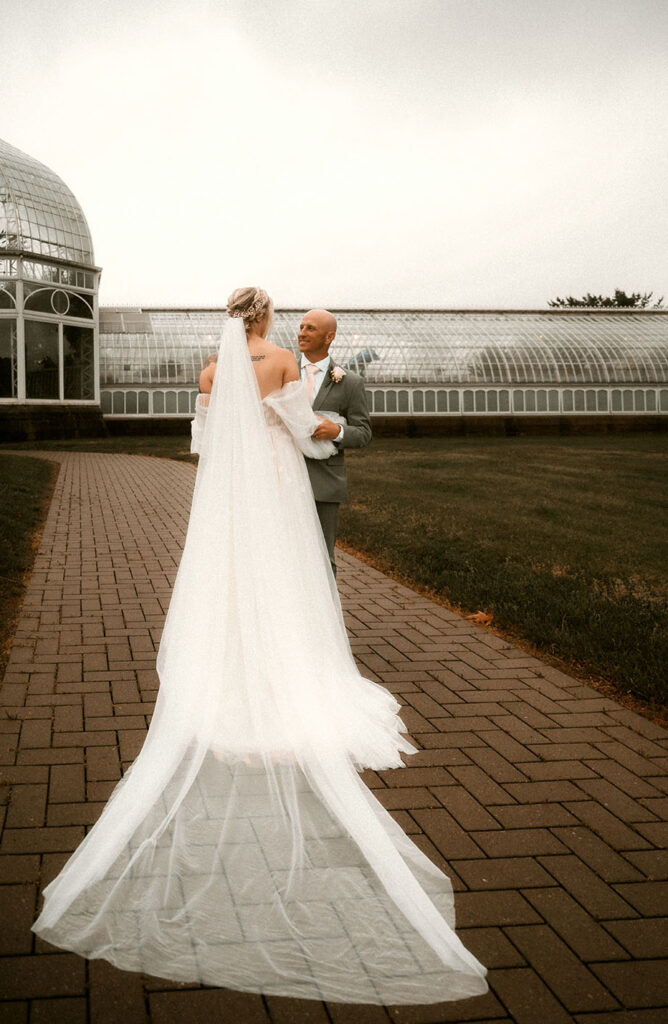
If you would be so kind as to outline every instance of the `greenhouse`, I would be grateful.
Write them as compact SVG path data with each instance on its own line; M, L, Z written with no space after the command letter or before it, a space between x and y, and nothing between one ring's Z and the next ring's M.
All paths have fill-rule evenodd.
M21 403L99 403L97 348L97 300L99 269L95 266L91 237L83 211L71 191L53 171L0 139L0 402Z
M0 412L7 430L13 420L18 432L30 432L41 418L44 437L58 414L65 430L103 427L99 419L188 418L193 414L200 370L216 354L226 317L225 309L98 308L99 268L95 267L92 240L84 213L72 192L51 169L0 139ZM330 354L340 366L364 376L371 412L377 417L446 417L668 415L668 311L627 309L467 310L335 310L339 329ZM272 340L297 353L297 335L303 310L280 309L275 313Z
M364 376L371 412L382 416L551 415L668 414L668 310L612 310L552 309L544 311L335 311L339 328L330 353L338 364ZM100 312L100 379L102 410L105 417L187 417L193 414L199 373L208 360L215 357L226 317L224 309L200 310L103 308ZM297 336L302 310L277 310L271 337L275 343L298 353Z

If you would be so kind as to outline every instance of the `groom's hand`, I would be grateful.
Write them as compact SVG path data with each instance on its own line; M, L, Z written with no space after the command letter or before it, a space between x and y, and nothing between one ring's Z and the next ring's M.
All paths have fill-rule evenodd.
M316 429L311 436L315 439L332 440L338 437L340 430L340 426L327 418L320 418L320 421Z

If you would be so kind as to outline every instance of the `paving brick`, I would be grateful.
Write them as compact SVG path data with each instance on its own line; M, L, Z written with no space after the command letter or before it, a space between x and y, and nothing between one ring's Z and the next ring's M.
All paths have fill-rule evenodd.
M593 800L583 802L567 803L566 807L574 816L587 825L615 850L626 851L648 849L649 844L643 836L638 834L637 826L634 830L622 822L616 816Z
M668 917L637 920L609 921L604 926L632 956L637 959L658 958L668 958ZM593 957L590 959L603 959L600 957Z
M23 828L5 829L0 847L0 853L4 854L64 851L73 851L83 838L83 830L77 827L69 828Z
M505 933L518 948L541 978L571 1012L587 1010L602 1010L616 1008L616 1001L591 972L585 968L564 942L546 925L514 926L507 928Z
M529 778L536 781L547 780L570 780L584 778L595 778L595 772L589 767L576 760L560 761L538 762L523 765L523 770Z
M84 995L86 990L86 962L73 954L51 954L47 956L16 956L11 959L11 971L7 970L0 975L0 999L27 999L60 996Z
M570 781L539 781L535 782L509 783L505 787L508 793L519 803L535 803L560 802L570 800L587 799Z
M330 1024L330 1019L325 1008L324 1004L315 1001L267 996L265 1000L269 1013L271 1024ZM380 1018L383 1024L387 1024L388 1017Z
M395 769L378 772L379 777L390 787L433 786L442 786L454 784L455 780L445 768L440 766L426 767L412 767L414 759L411 755L410 766L402 769Z
M44 825L47 790L47 784L26 784L12 786L6 822L6 828L18 828L23 826L36 827Z
M437 796L425 787L416 788L401 787L377 790L373 793L386 809L407 809L437 807L441 806Z
M523 763L521 772L495 749L479 748L471 748L468 755L472 761L497 783L518 782L524 781L526 777L523 773L526 769L527 765ZM498 733L490 733L485 737L488 742L491 737L498 737Z
M0 858L0 884L27 882L37 882L40 868L40 859L38 854L6 855Z
M120 778L120 760L116 747L89 747L86 751L86 776L88 781L116 780Z
M656 820L654 815L638 802L629 797L615 786L606 780L600 779L586 779L578 781L578 785L587 793L592 796L601 804L619 818L627 823L646 822Z
M535 859L527 857L512 857L508 858L493 858L471 861L455 860L454 868L472 890L488 889L492 890L506 888L510 889L522 887L551 885L552 878Z
M576 824L577 820L570 812L559 804L550 803L548 804L541 804L519 805L489 808L490 812L494 815L505 828L512 829L547 827Z
M412 816L442 854L447 859L482 857L484 856L480 849L445 809L417 809L412 811Z
M264 1007L261 996L228 990L191 990L150 994L149 1001L152 1024L173 1024L177 1021L181 1024L201 1024L205 1021L221 1021L239 1022L245 1024L269 1024L269 1019Z
M29 748L42 748L49 747L51 743L51 735L52 723L48 720L29 720L23 722L21 730L20 743L20 747L23 751Z
M615 890L632 906L640 913L647 917L668 916L668 882L662 881L645 881L637 883L625 883L614 885Z
M656 960L616 963L592 964L592 970L626 1008L640 1007L668 1007L668 972L665 961Z
M635 917L636 913L630 904L626 902L609 886L575 856L547 856L538 858L540 863L550 874L570 894L596 919L603 919Z
M572 1018L533 970L529 968L495 970L491 974L489 981L502 1003L510 1012L512 1021L517 1024L572 1024Z
M590 830L584 827L572 827L570 828L558 828L554 830L556 836L605 881L610 882L639 881L643 879L641 873Z
M656 774L656 766L654 762L646 758L640 756L624 744L610 740L596 744L598 750L605 755L607 760L598 760L597 765L598 772L622 790L632 797L651 796L653 787L647 782L647 778Z
M550 854L567 853L567 848L549 830L538 828L526 828L524 829L505 829L498 831L471 831L470 836L489 857L503 857L532 856Z
M626 959L628 955L625 949L609 935L605 928L599 924L562 888L554 886L550 888L523 890L523 895L553 929L582 961Z
M76 803L85 800L85 786L84 767L81 763L74 765L55 765L51 767L50 774L49 800L51 804L67 802Z
M87 998L83 997L73 998L45 999L33 1000L30 1007L30 1024L88 1024Z
M149 1020L146 1007L141 975L120 971L104 960L97 959L90 962L89 975L90 1024L117 1024L121 1021L125 1024L144 1024Z
M0 885L0 919L3 923L0 929L0 956L5 957L18 954L30 953L32 946L32 936L30 930L35 914L37 887L34 883L22 885Z
M668 850L651 850L627 852L624 857L636 867L648 878L656 880L663 880L668 879Z
M0 1005L0 1024L27 1024L30 1006L27 1000L19 1001L5 1002Z
M504 788L495 783L483 770L476 766L452 766L451 771L452 775L459 780L466 790L476 798L485 806L492 804L497 805L514 803L513 799Z

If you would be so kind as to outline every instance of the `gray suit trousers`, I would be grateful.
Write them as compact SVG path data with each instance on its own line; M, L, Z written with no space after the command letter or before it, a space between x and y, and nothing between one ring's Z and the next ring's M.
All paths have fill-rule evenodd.
M333 573L335 578L337 573L334 551L337 533L339 506L339 502L325 502L315 500L316 507L327 549Z

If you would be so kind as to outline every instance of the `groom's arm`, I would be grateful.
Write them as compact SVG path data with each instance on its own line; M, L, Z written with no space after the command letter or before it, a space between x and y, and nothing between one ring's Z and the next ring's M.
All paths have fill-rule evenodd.
M359 377L348 374L345 380L349 391L346 409L342 409L341 413L345 415L347 422L344 427L343 438L337 443L344 448L360 448L368 445L372 438L372 431L365 390L364 381Z

